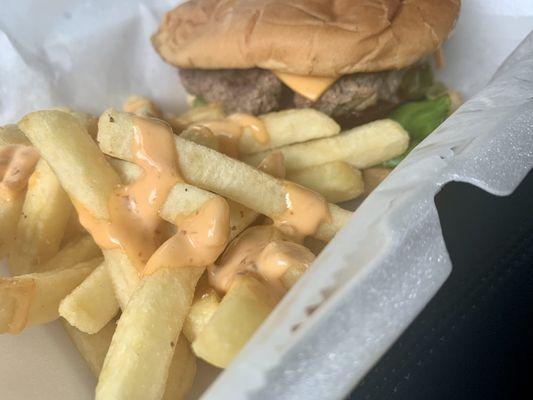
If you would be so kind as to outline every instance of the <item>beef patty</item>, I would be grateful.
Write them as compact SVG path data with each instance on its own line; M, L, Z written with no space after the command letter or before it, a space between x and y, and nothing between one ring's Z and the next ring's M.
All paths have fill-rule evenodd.
M314 108L338 119L344 120L361 118L366 110L374 113L382 105L388 109L406 100L421 97L421 88L432 84L431 70L428 64L418 64L405 69L371 73L359 73L342 76L315 102L308 99L294 92L286 86L270 71L256 68L252 69L222 69L214 70L192 69L180 69L180 78L186 90L191 94L200 96L210 102L221 102L227 113L244 112L256 115L288 108Z

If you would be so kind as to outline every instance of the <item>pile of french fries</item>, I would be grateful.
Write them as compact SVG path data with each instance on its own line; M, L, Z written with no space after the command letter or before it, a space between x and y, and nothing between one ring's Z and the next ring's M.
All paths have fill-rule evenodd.
M7 257L10 276L0 278L0 332L16 334L29 327L61 319L66 330L98 380L96 399L181 399L189 390L195 377L197 356L221 369L227 366L279 301L281 294L273 292L267 282L253 274L237 275L226 293L221 293L210 286L204 267L162 268L149 275L141 275L121 249L101 249L80 223L72 200L98 218L109 219L108 200L116 185L133 183L143 172L132 162L133 115L162 119L172 127L180 171L186 181L173 187L159 212L161 218L174 225L180 216L191 215L213 198L222 197L228 201L232 240L250 226L274 219L285 207L285 178L321 194L329 203L330 220L320 225L314 237L305 242L316 255L344 224L352 214L334 204L365 196L390 172L376 166L403 153L409 145L409 135L393 120L380 120L343 132L331 118L313 109L288 110L260 116L270 136L268 143L258 143L247 128L238 143L239 160L219 152L219 139L201 123L225 118L222 108L216 104L193 108L181 115L163 115L150 100L138 96L127 100L125 111L107 110L98 118L64 108L35 112L25 116L18 124L0 127L0 146L33 146L41 156L23 191L11 199L0 198L0 258ZM281 281L288 290L306 270L297 267L288 269Z

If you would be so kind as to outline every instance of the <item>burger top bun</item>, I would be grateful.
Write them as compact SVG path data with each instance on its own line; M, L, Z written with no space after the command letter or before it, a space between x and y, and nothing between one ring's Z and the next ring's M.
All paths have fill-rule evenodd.
M371 72L405 67L433 52L445 41L454 25L460 9L460 0L191 0L180 5L165 15L158 32L152 38L155 48L166 61L179 67L209 69L232 68L244 69L256 67L303 75L334 76L358 72Z

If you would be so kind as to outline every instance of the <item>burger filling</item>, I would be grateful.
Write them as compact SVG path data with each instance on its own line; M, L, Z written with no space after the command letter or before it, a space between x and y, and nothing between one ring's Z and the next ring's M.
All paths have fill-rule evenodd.
M244 112L256 115L288 108L314 108L331 116L344 125L380 117L404 101L423 98L426 90L434 84L431 69L427 63L421 63L404 69L371 73L358 73L345 75L334 81L315 101L294 91L287 86L271 71L256 68L243 70L235 69L206 70L200 69L180 69L180 77L185 88L191 94L202 97L208 102L221 102L227 113Z

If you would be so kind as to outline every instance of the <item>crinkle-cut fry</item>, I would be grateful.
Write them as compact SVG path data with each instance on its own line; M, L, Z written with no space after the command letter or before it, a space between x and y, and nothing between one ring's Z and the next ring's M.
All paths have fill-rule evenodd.
M59 314L71 325L81 331L88 334L94 334L100 331L119 311L119 306L114 293L111 280L104 262L97 267L84 281L62 300L59 306Z
M264 124L269 136L269 141L266 143L260 143L254 138L250 129L246 128L242 136L239 141L239 150L241 154L253 154L288 145L331 136L338 134L340 131L340 126L331 118L325 114L313 109L291 109L287 110L260 115L259 118Z
M338 161L310 167L290 172L287 175L287 179L309 188L323 195L329 201L333 203L337 203L353 199L361 195L364 190L364 184L361 172L345 162Z
M17 224L21 215L25 197L25 193L19 193L19 195L13 199L9 200L0 197L0 260L9 255L11 249L16 236Z
M69 293L100 263L102 259L94 259L63 270L29 274L15 277L0 278L0 332L18 333L27 327L52 321L59 317L58 308L59 302Z
M275 218L285 210L286 189L283 182L265 173L213 150L176 136L175 140L180 170L188 183L216 193L241 204L271 218ZM101 148L106 154L126 160L132 160L131 143L133 136L133 121L131 115L110 109L104 112L100 118L98 139ZM331 220L321 224L314 236L323 240L330 240L352 214L330 203L329 208Z
M10 125L0 126L0 146L8 145L12 144L27 145L31 144L27 137L25 135L19 128L17 125L12 124Z
M276 149L283 154L287 171L291 171L335 161L345 161L359 169L364 169L376 165L400 155L407 150L409 143L409 134L396 122L389 119L383 119L359 126L335 136L310 141L286 146ZM251 165L258 165L269 151L241 157L245 162Z
M142 283L133 294L119 321L101 372L96 390L96 400L114 399L143 400L159 399L163 396L173 354L183 323L192 302L195 286L204 269L203 267L185 267L181 268L162 268L144 277Z
M65 320L61 319L64 328L81 355L86 362L93 375L97 378L100 372L115 330L116 325L116 321L112 320L96 333L94 334L88 334L79 330L75 327L71 325Z
M68 268L79 263L93 259L102 256L102 252L89 234L85 234L72 240L64 247L51 259L38 267L37 272L45 272L55 270L60 270Z
M30 273L37 269L37 265L45 262L52 258L59 250L61 241L64 235L66 225L71 213L71 204L68 196L61 186L57 178L44 159L40 159L37 164L33 173L30 177L21 216L17 225L16 238L9 256L9 270L12 275L20 275Z
M250 275L242 275L235 278L229 290L223 298L214 314L192 344L193 350L197 356L214 365L223 368L227 367L232 360L276 305L280 297L262 282Z

